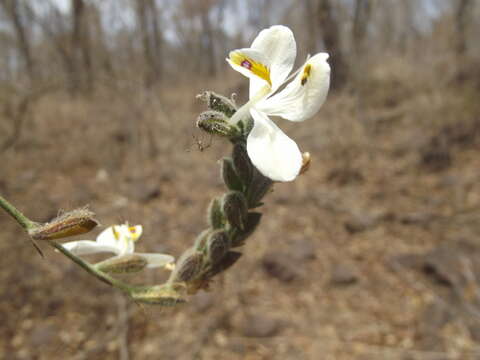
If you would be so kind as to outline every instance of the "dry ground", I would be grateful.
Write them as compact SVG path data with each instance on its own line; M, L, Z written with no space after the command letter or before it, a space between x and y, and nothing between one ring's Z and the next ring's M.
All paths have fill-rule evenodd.
M480 112L477 103L479 89L460 83L433 86L423 78L403 83L380 72L355 90L332 95L316 117L300 125L281 123L282 128L314 157L310 171L293 183L278 184L263 208L264 221L245 247L242 259L213 284L211 292L197 294L187 304L174 309L138 306L90 276L61 256L44 246L45 260L39 256L16 224L4 214L0 215L1 232L0 359L422 359L480 359L480 247L478 214L480 201ZM89 204L104 226L125 221L144 224L144 235L138 247L142 250L180 254L205 225L205 210L210 198L222 191L217 160L229 151L228 145L216 137L208 148L210 137L195 130L192 123L203 107L193 97L204 88L197 83L148 93L126 86L115 91L99 89L93 99L73 99L55 92L38 100L16 145L1 154L0 192L36 220L46 221L60 210ZM136 276L131 281L157 283L166 277L159 271ZM236 87L214 83L209 88L226 92Z

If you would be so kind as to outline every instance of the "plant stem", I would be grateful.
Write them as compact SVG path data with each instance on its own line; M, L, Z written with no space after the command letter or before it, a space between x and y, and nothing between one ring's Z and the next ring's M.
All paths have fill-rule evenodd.
M105 273L97 269L93 266L87 262L78 257L73 254L60 244L53 241L48 241L49 244L67 257L81 267L86 271L97 278L101 281L107 284L120 289L128 294L130 294L133 288L125 283L112 277Z
M130 294L133 288L125 283L116 279L97 269L93 266L76 256L66 249L60 244L53 241L48 241L48 244L59 251L86 271L108 285L118 288L128 294ZM0 207L2 208L24 228L27 232L39 225L35 222L31 221L14 206L0 195Z
M38 224L34 222L29 219L24 215L16 208L9 202L1 196L0 197L0 207L2 208L12 217L27 231L32 229L36 227Z

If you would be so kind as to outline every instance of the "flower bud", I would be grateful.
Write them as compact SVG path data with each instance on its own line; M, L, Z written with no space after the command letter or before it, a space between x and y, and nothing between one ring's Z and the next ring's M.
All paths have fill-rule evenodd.
M220 112L212 110L210 110L202 113L198 116L196 125L201 129L211 134L229 137L235 137L239 135L239 132L236 126L231 125L228 121L228 117L224 114Z
M232 154L233 161L233 165L236 172L243 183L248 186L251 182L253 171L253 166L251 162L247 152L244 144L240 143L235 143Z
M211 264L215 264L221 261L223 257L228 251L230 247L230 240L228 235L226 231L219 230L210 234L207 241L207 252L208 258Z
M199 234L195 240L194 244L194 248L199 252L204 252L204 251L206 248L207 241L208 237L213 230L209 228L203 231Z
M247 137L253 128L254 124L254 121L252 117L250 116L248 116L238 123L239 129L240 127L242 134L245 136L243 137Z
M210 278L222 272L223 272L235 264L239 259L242 255L242 253L233 251L228 251L219 262L213 265L205 276L206 277Z
M237 174L234 167L233 162L231 158L223 158L222 161L221 172L222 178L225 184L229 190L241 191L243 187L242 181Z
M221 112L229 118L236 112L236 107L233 101L229 99L224 96L217 94L211 91L206 91L201 94L196 96L201 100L206 102L209 109Z
M302 153L302 166L300 170L299 175L306 173L309 170L311 162L311 156L309 152L306 152Z
M208 222L212 229L218 229L223 227L224 223L224 216L221 209L221 202L218 198L214 198L211 202L208 209Z
M246 200L243 194L237 191L231 191L223 196L222 207L223 212L229 223L233 226L242 229L244 228L244 222L246 218L248 209Z
M248 196L248 200L249 208L254 208L262 205L261 201L271 188L273 184L272 180L264 176L255 168L252 182L250 186L250 190Z
M171 276L172 282L187 282L199 276L201 272L203 264L203 254L195 250L195 248L189 248L180 258Z
M139 255L135 254L127 254L129 255L118 256L110 258L96 264L94 265L97 269L106 273L121 274L138 272L142 270L147 266L148 262L145 258Z
M237 247L244 245L245 241L255 230L259 224L261 220L262 214L255 212L250 212L247 217L243 231L239 230L235 231L232 236L231 245L232 248Z
M165 306L174 306L180 303L184 303L186 302L175 289L172 285L158 285L145 288L135 289L131 291L130 295L134 301L149 304L155 304Z
M93 218L95 214L86 208L80 208L63 214L49 222L35 227L29 231L29 234L33 240L53 240L81 234L89 232L98 225L98 222Z

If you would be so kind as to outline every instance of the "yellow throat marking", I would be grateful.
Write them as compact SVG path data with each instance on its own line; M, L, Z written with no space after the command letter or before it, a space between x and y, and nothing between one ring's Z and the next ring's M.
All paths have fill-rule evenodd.
M270 86L272 85L270 77L270 72L267 66L248 57L239 51L235 51L230 54L230 61L236 65L240 66L248 70L255 75L266 81Z
M116 226L112 226L112 231L114 236L117 241L119 240L120 236L118 232L115 227Z
M128 229L131 235L132 240L134 241L138 240L139 236L139 233L137 231L135 226L131 226L133 227L129 227Z
M304 69L301 78L301 84L303 87L306 83L311 74L311 68L312 68L311 64L307 64Z

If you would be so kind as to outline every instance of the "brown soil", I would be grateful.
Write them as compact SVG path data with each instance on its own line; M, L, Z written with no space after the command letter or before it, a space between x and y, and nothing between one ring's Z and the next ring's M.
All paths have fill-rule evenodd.
M244 248L241 260L213 283L211 291L193 296L187 304L173 309L138 305L92 277L60 255L41 245L46 257L41 259L17 224L1 212L0 331L0 359L240 359L480 359L479 221L480 189L480 112L467 91L424 88L408 90L365 95L333 94L316 117L300 125L277 121L285 132L313 155L311 169L293 183L278 184L265 201L263 222ZM115 93L99 90L94 99L72 99L60 94L50 94L37 102L16 145L1 154L0 192L34 220L47 221L59 211L89 204L104 226L125 221L144 224L144 234L138 246L141 251L156 251L179 255L205 226L205 210L211 197L222 191L217 160L230 151L223 139L212 139L194 129L194 120L203 107L193 96L203 89L195 84L148 94L125 88ZM166 275L157 270L129 278L136 283L160 283ZM99 229L81 238L94 238Z

